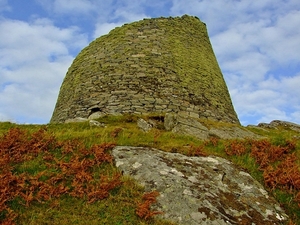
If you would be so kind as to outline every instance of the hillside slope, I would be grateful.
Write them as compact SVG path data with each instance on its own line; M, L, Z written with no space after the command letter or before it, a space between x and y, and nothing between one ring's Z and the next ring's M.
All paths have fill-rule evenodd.
M164 151L181 153L187 156L198 156L213 155L225 158L249 173L266 188L271 196L275 197L284 208L294 224L299 224L300 220L299 210L300 196L299 147L300 149L299 133L284 126L257 128L259 127L246 128L267 138L262 140L238 140L224 141L220 139L212 138L206 141L202 141L190 136L185 136L166 131L157 121L157 127L146 133L139 129L136 124L138 117L131 115L123 116L109 116L99 119L106 127L91 127L88 122L65 124L31 125L20 125L8 123L0 123L0 158L1 172L0 221L4 224L48 224L86 224L86 220L91 224L172 224L168 222L155 219L158 212L154 212L148 207L155 202L156 193L144 195L144 189L138 184L127 176L123 176L113 163L110 152L114 145L127 146L143 146L160 149Z

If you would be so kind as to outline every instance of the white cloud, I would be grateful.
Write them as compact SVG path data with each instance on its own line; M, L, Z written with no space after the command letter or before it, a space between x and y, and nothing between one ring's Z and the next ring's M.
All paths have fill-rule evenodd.
M4 20L0 21L0 97L0 113L4 119L13 118L19 122L34 121L40 123L46 123L50 118L53 110L60 86L67 70L74 58L70 53L71 50L80 50L87 45L86 35L81 35L76 28L72 27L64 29L56 27L48 20L42 19L38 19L31 23L13 20Z
M72 62L72 57L66 56L63 60L63 58L58 59L57 62L49 63L42 60L35 65L27 65L13 71L6 72L8 80L6 83L2 83L2 86L0 90L0 105L5 111L6 116L18 120L17 122L23 122L33 121L37 123L46 123L51 116L58 92L60 86L68 66Z
M119 0L115 3L118 7L111 5L108 6L108 11L112 11L108 18L107 16L106 18L100 15L99 15L95 28L93 36L93 38L96 38L103 35L108 33L113 29L116 27L121 26L126 23L128 23L141 20L142 19L150 17L148 16L144 13L143 13L145 5L142 5L146 2L144 1L132 1L128 2ZM113 21L115 22L110 22Z
M123 7L125 8L120 8L115 11L114 13L114 17L118 19L120 21L131 22L140 20L144 18L145 18L149 17L143 13L135 12L134 11L136 11L137 10L131 7ZM130 10L133 10L133 12L132 11Z
M95 25L97 26L96 27L93 35L93 38L97 38L103 35L107 34L113 29L119 26L123 25L123 23L99 23Z
M300 29L299 31L300 23L300 10L298 11L292 11L278 18L274 26L266 27L260 31L261 41L261 49L266 52L267 56L281 65L283 65L291 61L299 60L300 44Z
M300 84L300 74L292 77L281 77L277 78L271 77L255 85L258 87L249 86L247 89L239 88L233 89L231 95L239 116L242 118L249 118L247 119L243 119L242 124L249 124L254 117L256 123L263 122L269 122L276 119L291 121L298 123L300 123L300 117L296 117L300 112L300 98L299 100L300 92L299 88Z
M284 65L286 61L294 60L298 61L297 53L297 49L300 45L300 39L295 37L299 36L297 28L292 35L288 35L282 31L282 28L277 24L270 26L268 20L258 20L260 21L250 23L240 24L225 31L217 34L211 38L217 57L221 65L221 68L225 71L234 71L244 77L243 78L244 82L257 82L263 80L267 73L273 69L273 65Z
M66 45L67 43L71 47L77 48L86 44L85 37L79 34L75 28L61 29L52 25L48 20L40 19L30 23L14 20L8 20L0 21L0 28L1 32L0 37L0 46L1 50L0 55L1 60L0 65L4 66L5 65L10 67L19 66L23 63L33 62L42 58L46 58L52 55L56 55L56 56L68 54L68 49Z
M267 108L263 109L265 110L257 111L261 113L261 117L260 117L259 121L256 122L258 123L262 122L266 122L268 123L274 120L280 120L287 121L291 121L291 119L288 115L287 116L285 111L275 107L271 107Z
M117 16L123 18L118 22L117 23L111 22L112 23L106 22L98 22L95 27L95 32L94 30L93 38L97 38L105 34L107 34L113 29L117 27L119 27L125 24L126 23L128 23L141 20L142 19L147 17L144 15L138 15L128 14L127 12L121 11L119 12L115 12L119 15Z

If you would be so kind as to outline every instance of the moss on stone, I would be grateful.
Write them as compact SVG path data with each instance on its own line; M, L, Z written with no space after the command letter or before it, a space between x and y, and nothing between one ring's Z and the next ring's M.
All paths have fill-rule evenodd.
M108 114L119 113L136 113L136 108L143 107L143 113L152 113L159 109L158 113L186 111L201 118L207 118L239 124L237 116L232 105L227 87L210 43L205 24L195 17L185 15L181 17L146 19L119 27L112 30L108 34L96 39L80 52L69 69L63 82L51 122L62 122L70 118L79 117L87 117L91 113L90 109L96 101L102 102L98 109ZM138 95L123 95L124 91L140 93ZM150 97L155 101L144 101Z

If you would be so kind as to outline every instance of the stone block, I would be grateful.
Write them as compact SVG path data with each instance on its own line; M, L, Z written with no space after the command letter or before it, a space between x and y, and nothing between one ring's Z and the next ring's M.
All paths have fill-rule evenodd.
M189 116L193 118L199 118L199 113L193 112L189 112Z
M101 118L105 116L106 114L106 113L98 111L99 112L95 112L91 114L88 118L89 120L93 120Z
M107 126L103 123L101 123L95 120L90 120L89 123L91 127L104 127Z
M139 120L138 118L137 124L139 128L140 128L145 132L147 132L151 130L153 126L149 123L143 119L141 117Z
M68 119L64 122L67 123L74 123L83 122L87 122L88 120L89 119L78 117L72 119Z

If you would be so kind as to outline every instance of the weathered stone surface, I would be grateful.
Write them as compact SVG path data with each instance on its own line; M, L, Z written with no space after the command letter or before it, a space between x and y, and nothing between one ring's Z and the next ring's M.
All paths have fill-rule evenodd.
M191 117L198 118L212 118L216 120L239 124L239 121L233 107L228 90L211 45L205 24L195 17L185 15L181 17L146 19L119 27L114 29L108 34L98 38L80 52L71 65L62 84L51 122L60 122L77 117L87 118L96 110L106 114L117 115L127 113L135 113L144 114L174 112L172 113L185 112Z
M262 127L254 125L247 125L247 128L253 128L267 132L268 132L268 130Z
M172 130L172 132L180 134L189 135L196 137L203 140L208 138L208 129L203 125L195 119L188 116L183 116L178 114L170 113L166 113L164 121L164 125L166 130Z
M238 169L228 161L224 159L216 157L189 157L176 153L169 153L150 148L118 146L111 151L115 159L116 166L126 174L131 176L144 186L146 191L151 191L156 190L161 194L157 199L157 203L153 206L154 210L164 211L164 214L160 217L185 225L208 224L206 225L220 224L239 224L266 225L281 224L287 221L287 216L276 201L265 191L262 185L252 178L249 174Z
M203 140L205 140L209 138L209 134L207 130L203 130L196 127L191 126L183 124L179 124L173 128L172 131L172 132L185 135L189 135L197 138Z
M171 131L177 124L176 116L177 117L174 113L166 113L164 119L164 126L167 131Z
M89 122L89 124L91 127L94 126L100 127L104 127L107 126L103 123L101 123L95 120L83 118L78 117L73 119L68 119L64 122L67 123L76 123Z
M147 132L151 130L153 126L153 125L144 120L145 119L139 118L137 121L137 126L145 132Z
M107 114L100 112L95 112L91 114L88 118L89 120L93 120L101 118L105 116Z
M182 114L166 113L164 121L164 125L166 130L171 130L172 132L186 135L190 135L203 140L207 139L211 136L215 136L222 139L234 139L257 138L261 137L237 125L213 127L209 128L200 123L197 119L189 116L185 116Z
M90 126L103 127L107 126L103 123L101 123L95 120L90 120L89 122Z
M300 132L300 125L295 123L284 121L278 120L274 120L272 121L268 124L269 123L262 123L258 124L258 127L265 128L271 128L275 129L281 126L282 127L287 128L293 130L297 132Z
M77 117L73 119L68 119L64 122L67 123L74 123L83 122L87 122L88 120L89 119L78 117Z
M211 128L209 131L209 134L212 135L216 136L222 139L241 139L250 138L254 139L261 138L261 137L249 131L236 126L230 127L226 127Z

